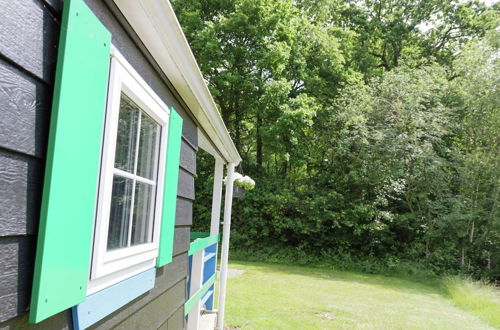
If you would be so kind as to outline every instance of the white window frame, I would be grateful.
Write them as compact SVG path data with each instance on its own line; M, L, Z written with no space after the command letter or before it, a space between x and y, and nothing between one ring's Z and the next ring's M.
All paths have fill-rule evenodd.
M94 224L94 236L90 276L87 292L88 295L149 269L155 267L158 250L163 195L168 125L170 112L168 108L119 52L111 45L111 60L106 109L106 115L99 187L98 193L96 218ZM156 191L153 197L153 207L154 215L150 224L153 233L152 242L109 251L107 249L107 244L113 180L114 173L139 181L155 184ZM158 169L155 182L120 170L114 167L120 103L120 98L122 91L148 115L161 126L159 137Z

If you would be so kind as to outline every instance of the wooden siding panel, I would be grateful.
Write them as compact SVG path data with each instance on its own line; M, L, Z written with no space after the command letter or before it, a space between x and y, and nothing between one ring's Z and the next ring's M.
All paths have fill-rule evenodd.
M155 285L154 291L159 293L163 292L167 290L181 280L186 278L188 270L188 256L186 252L173 258L173 262L165 266L157 269Z
M35 0L0 0L0 40L0 54L1 54L39 78L50 84L53 82L55 69L57 47L59 32L59 24L42 2Z
M93 326L89 329L110 329L125 321L136 313L143 313L142 310L148 303L166 292L177 283L185 280L187 273L188 258L187 253L173 258L173 261L164 267L157 269L157 272L155 286L152 290L131 302L122 308L110 315ZM169 314L164 317L168 318Z
M183 136L186 140L190 142L193 147L197 148L198 146L198 132L197 127L193 121L189 119L188 121L187 119L187 115L184 116L186 117L183 116L184 119Z
M192 224L193 208L193 201L187 199L177 197L176 212L176 225L179 226L183 225L184 226L191 226Z
M3 258L0 258L0 276L15 273L13 274L18 274L28 282L32 280L31 275L33 266L35 243L34 237L30 236L17 236L15 237L10 237L0 238L0 254Z
M4 236L25 235L34 234L37 226L40 207L41 197L42 180L41 161L28 156L20 155L5 151L0 149L0 237Z
M46 149L46 144L50 114L51 92L50 88L41 82L29 77L0 59L0 119L0 147L3 147L39 157L43 157Z
M26 296L25 292L21 292L0 297L1 301L0 308L0 322L6 321L13 317L14 317L28 310L22 308L21 306L28 306L29 300Z
M181 168L179 172L178 190L177 195L184 198L192 200L196 199L195 198L195 193L194 178L192 174L186 171Z
M179 329L183 329L185 325L184 312L184 307L182 306L169 318L168 322L168 326L167 329L175 330Z
M35 243L34 237L24 236L26 237L19 236L15 237L0 238L0 302L0 323L14 317L26 311L29 303L33 270Z
M168 330L168 320L164 322L158 329L159 330ZM178 328L180 329L184 329L184 327L180 327L182 328Z
M35 109L26 107L19 120L25 123L26 127L17 127L24 130L24 136L31 133L37 141L29 139L13 144L11 133L6 133L9 128L5 122L0 123L0 145L16 152L0 149L0 226L0 274L12 284L6 284L5 293L14 292L0 298L0 329L34 328L39 329L71 329L71 315L69 311L58 314L36 325L28 325L27 310L31 287L36 236L29 236L37 231L38 223L43 161L22 154L44 157L47 134L43 132L45 119L48 126L52 90L50 86L53 81L59 32L60 11L62 0L0 0L0 39L0 69L5 70L1 76L6 82L0 86L7 85L15 78L19 92L0 89L0 118L6 118L9 107L13 107L7 93L21 93L15 95L22 104L30 106L34 94ZM192 222L192 200L194 196L194 182L193 178L196 168L194 151L198 144L196 125L188 114L183 102L176 99L176 92L169 89L170 83L163 74L157 72L158 66L148 53L137 38L120 13L111 13L108 6L99 0L84 0L114 36L112 42L166 104L175 108L184 119L183 132L183 149L188 150L190 154L181 153L181 170L179 183L188 182L177 201L176 226L189 226ZM156 308L163 311L161 324L167 325L170 317L176 320L170 324L177 324L185 298L185 281L187 274L187 252L189 245L189 227L177 227L175 233L175 256L173 262L157 270L155 288L114 313L95 326L100 329L109 329L132 317L148 318L149 310L147 306L161 296L164 301L170 299L177 308L167 313L160 304ZM168 290L175 285L178 291ZM115 18L121 17L121 25Z
M62 16L63 0L42 0L45 4L49 6L58 16L58 19L59 21L61 14Z
M14 273L9 273L11 274L0 275L0 297L6 297L10 295L16 294L19 292L25 292L31 290L31 283L27 281L23 281L18 284L18 274Z
M131 329L158 329L183 303L186 296L186 281L182 280L170 289L148 304L139 312L134 314L116 327L116 329L122 329L126 330Z
M181 146L181 150L180 165L183 169L193 174L196 174L196 150L192 149L194 148L184 140L182 140Z
M25 329L48 330L68 330L73 329L72 324L71 312L69 310L58 314L39 323L35 325L28 323L28 314L26 313L22 315L12 319L0 324L0 329L10 330L19 329Z
M174 246L173 255L175 256L186 252L189 250L190 240L190 227L177 227L176 229L175 227L174 242Z

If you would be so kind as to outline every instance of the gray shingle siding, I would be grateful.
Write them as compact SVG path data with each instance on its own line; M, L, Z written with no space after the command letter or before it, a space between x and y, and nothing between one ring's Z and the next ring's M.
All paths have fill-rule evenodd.
M53 88L53 83L62 6L62 0L0 0L0 127L0 329L30 328L27 319L32 281L47 139ZM164 76L158 72L158 67L111 1L87 0L86 3L113 35L112 43L125 57L141 76L166 104L175 108L184 119L176 219L174 254L173 262L157 271L155 288L141 296L99 322L92 328L107 329L112 327L123 328L159 328L178 329L184 327L183 304L185 300L189 240L194 196L194 177L196 170L197 128L175 90ZM71 312L65 311L36 325L36 329L71 329Z

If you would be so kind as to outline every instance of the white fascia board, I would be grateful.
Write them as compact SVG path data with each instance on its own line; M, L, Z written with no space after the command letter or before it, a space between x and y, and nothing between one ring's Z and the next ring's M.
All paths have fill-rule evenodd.
M113 0L122 13L181 97L219 152L227 162L238 164L241 158L230 136L212 97L206 85L199 68L171 5L168 0Z
M214 147L202 131L198 130L198 147L212 155L214 158L222 160L225 164L225 160L221 155Z

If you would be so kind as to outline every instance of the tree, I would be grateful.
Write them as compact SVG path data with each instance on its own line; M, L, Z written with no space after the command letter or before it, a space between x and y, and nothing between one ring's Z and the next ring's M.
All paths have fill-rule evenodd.
M496 30L492 30L484 38L473 40L467 45L454 63L457 77L453 82L457 100L458 134L454 143L460 152L457 156L461 166L462 179L459 186L459 192L463 199L463 207L461 211L464 216L465 235L462 240L462 263L465 263L466 256L475 263L491 268L493 258L493 264L498 275L500 271L500 256L498 249L500 242L500 211L498 206L500 185L500 136L499 132L500 122L500 33Z
M440 0L412 1L406 0L364 1L318 0L174 0L173 5L216 103L241 155L246 172L257 179L257 188L235 203L234 221L236 230L233 239L250 251L267 248L265 255L282 252L286 257L300 255L311 260L327 260L337 256L363 258L420 260L435 270L461 270L480 275L500 276L498 191L499 185L498 45L499 5L488 7L476 1ZM200 157L200 174L210 173L210 157ZM202 183L198 194L210 196L209 184ZM195 210L197 219L208 211L201 203Z

